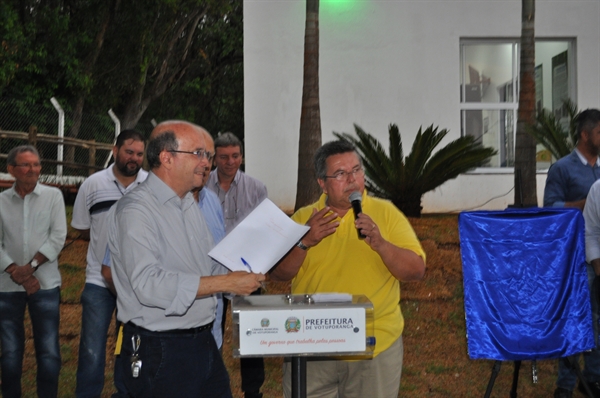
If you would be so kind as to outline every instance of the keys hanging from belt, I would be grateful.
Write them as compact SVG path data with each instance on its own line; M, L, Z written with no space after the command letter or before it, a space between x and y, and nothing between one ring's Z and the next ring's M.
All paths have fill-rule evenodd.
M130 360L131 364L132 376L134 378L138 378L141 372L142 362L138 355L138 351L140 346L140 335L133 335L131 339L132 343L133 352Z

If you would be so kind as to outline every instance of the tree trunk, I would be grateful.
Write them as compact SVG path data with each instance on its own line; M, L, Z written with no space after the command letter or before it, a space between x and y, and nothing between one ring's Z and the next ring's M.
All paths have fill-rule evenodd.
M176 85L182 79L193 60L190 56L190 52L195 39L195 33L201 20L207 13L209 9L208 5L203 9L197 9L185 16L183 20L175 22L171 29L169 43L163 59L155 65L156 72L154 76L149 64L141 68L137 83L124 106L124 111L120 116L122 129L134 129L139 121L152 102L164 94L167 90ZM178 60L173 65L169 66L169 58ZM185 40L182 46L176 45L185 35ZM140 64L143 64L145 55L142 50Z
M86 86L81 88L77 94L75 105L73 111L73 122L67 134L68 137L77 138L80 131L85 101L93 85L94 77L94 68L102 49L107 30L119 8L121 0L113 0L105 10L104 16L96 34L93 48L87 56L85 60L82 75L87 77L89 82ZM75 163L75 148L68 144L65 148L65 161Z
M515 154L515 206L537 206L536 179L536 142L534 137L526 132L526 126L535 123L535 80L534 76L535 60L535 36L534 32L535 10L535 0L522 0L522 19L520 71L520 85Z
M321 145L321 127L319 95L319 0L306 0L306 20L305 31L303 88L300 126L298 170L297 190L295 208L296 210L317 200L320 194L320 188L316 180L313 162L314 154Z
M69 137L77 138L80 130L85 99L84 95L79 95L76 101L75 106L73 110L72 124L70 129L68 130L67 135ZM75 147L71 145L64 145L64 160L69 163L75 163ZM71 172L71 169L65 171Z
M143 92L145 85L143 84L137 87L135 92L130 95L125 105L124 111L120 118L121 126L123 130L128 129L134 129L146 110L150 103L148 99L143 98Z

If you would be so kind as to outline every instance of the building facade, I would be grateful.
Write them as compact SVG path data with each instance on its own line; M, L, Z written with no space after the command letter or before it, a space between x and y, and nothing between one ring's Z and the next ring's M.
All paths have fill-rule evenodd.
M323 143L334 139L332 132L353 132L355 123L387 145L389 124L396 123L401 131L405 155L409 153L417 131L432 124L451 131L440 146L466 134L474 135L486 145L495 147L499 152L487 165L452 180L423 196L423 213L447 212L471 209L503 209L514 202L513 178L514 144L518 98L519 39L521 32L521 1L389 0L320 0L320 100ZM295 198L302 87L305 8L305 0L244 0L244 59L246 171L267 184L270 199L284 210L292 210ZM536 46L536 91L538 108L546 108L559 117L564 114L563 100L570 97L580 109L600 106L600 0L537 0L535 22ZM541 206L546 173L551 161L542 147L538 147L537 198Z

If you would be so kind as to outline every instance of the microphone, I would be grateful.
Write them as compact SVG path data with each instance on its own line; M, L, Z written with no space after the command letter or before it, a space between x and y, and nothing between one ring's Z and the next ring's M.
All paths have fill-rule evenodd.
M361 204L362 200L362 195L359 191L355 191L350 194L349 199L351 203L354 212L355 218L356 219L361 212L362 214L362 208ZM359 239L363 239L367 236L361 234L360 230L357 229Z

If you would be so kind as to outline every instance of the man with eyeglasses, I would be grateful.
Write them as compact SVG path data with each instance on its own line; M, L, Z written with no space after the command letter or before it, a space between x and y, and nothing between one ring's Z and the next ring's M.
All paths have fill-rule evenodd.
M218 195L224 212L226 233L228 233L267 197L267 188L263 183L240 170L243 157L242 146L241 142L231 131L218 135L214 142L215 150L215 158L214 162L216 167L210 174L207 187ZM241 387L245 398L261 398L260 389L265 379L263 358L240 358ZM228 299L225 299L222 323L224 329ZM253 295L259 295L261 292L259 288Z
M141 169L144 156L145 140L141 133L136 130L123 130L118 136L112 151L114 161L113 165L88 177L80 187L73 208L72 227L78 230L84 239L89 240L87 255L86 282L81 296L82 312L81 328L75 394L77 398L100 397L104 386L107 334L116 305L116 298L107 280L102 274L102 263L108 242L107 221L108 211L116 202L146 179L148 173ZM119 361L115 361L114 382L118 396L125 393L124 386L118 377L121 373L116 368Z
M41 170L39 154L32 145L14 147L7 156L7 170L15 179L14 186L0 194L0 281L0 305L1 389L4 398L20 397L23 356L25 347L24 314L27 306L32 325L37 367L37 393L39 397L57 397L61 361L59 340L60 296L61 277L57 259L65 240L67 231L64 199L59 189L38 183Z
M200 130L205 140L206 148L202 153L198 152L198 155L205 161L204 168L202 185L198 188L192 191L194 198L197 202L203 214L213 238L215 245L223 239L225 235L225 228L223 212L219 199L215 193L208 189L204 189L211 171L212 160L214 157L214 142L212 136L205 129ZM223 330L222 326L224 307L222 293L218 293L214 296L217 298L216 315L211 331L218 347L220 351L223 343ZM163 132L169 131L181 124L186 124L187 122L172 120L162 122L155 127L151 136L155 136Z
M400 281L415 281L423 278L425 270L425 254L408 220L391 202L368 196L365 190L365 179L360 157L350 142L341 140L327 143L317 150L314 161L317 180L323 193L317 202L297 211L292 217L296 222L310 226L309 231L272 271L272 280L287 281L292 280L292 294L303 294L339 292L366 295L373 304L376 344L372 359L348 361L333 357L309 358L307 362L307 397L397 397L400 385L403 354L402 334L404 322L400 307ZM354 191L362 194L362 213L355 219L349 197ZM287 360L284 364L284 395L291 398L291 365ZM359 240L357 230L366 237Z
M146 155L151 171L146 179L138 188L119 200L109 221L109 244L112 266L112 276L117 295L117 317L124 324L120 358L123 379L130 397L165 397L176 396L231 397L229 376L210 330L215 317L216 293L226 292L245 296L259 287L265 275L242 272L229 272L221 265L211 260L208 254L214 243L205 219L195 202L191 191L202 186L209 153L200 126L185 122L171 124L167 131L152 135L148 145Z

